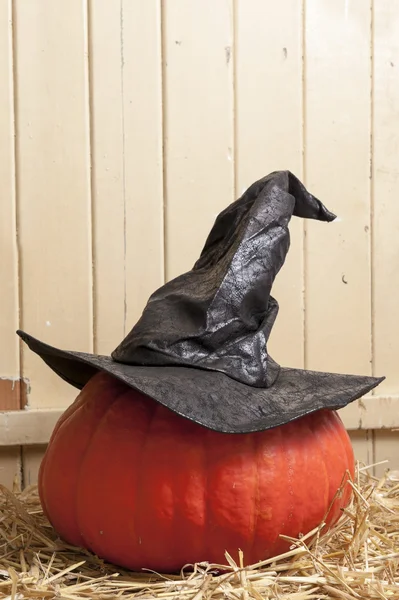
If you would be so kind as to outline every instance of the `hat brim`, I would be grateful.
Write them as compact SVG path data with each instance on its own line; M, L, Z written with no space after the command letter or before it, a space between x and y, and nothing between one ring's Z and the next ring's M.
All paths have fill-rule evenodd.
M33 352L39 355L48 366L65 381L81 390L91 377L99 371L106 372L182 416L210 429L223 433L248 433L271 429L323 408L338 410L367 393L378 385L385 377L380 378L317 372L283 367L276 382L268 389L250 387L221 373L186 367L146 367L123 364L115 361L108 356L61 350L41 342L23 331L16 332Z

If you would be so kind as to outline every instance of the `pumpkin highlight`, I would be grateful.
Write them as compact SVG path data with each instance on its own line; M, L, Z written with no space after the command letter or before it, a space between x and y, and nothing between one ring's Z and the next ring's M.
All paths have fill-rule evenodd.
M244 552L245 564L250 564L287 550L289 544L280 538L280 534L296 537L301 533L306 534L327 517L328 527L336 522L350 498L351 488L347 484L342 494L334 499L346 473L354 474L354 457L349 437L337 413L330 410L319 411L271 430L247 434L224 434L209 430L174 413L151 399L104 373L99 373L88 382L74 402L64 413L56 425L40 468L39 492L44 512L61 537L71 544L88 548L103 559L132 570L144 568L171 573L180 570L185 564L203 561L225 564L225 550L237 560L239 548Z

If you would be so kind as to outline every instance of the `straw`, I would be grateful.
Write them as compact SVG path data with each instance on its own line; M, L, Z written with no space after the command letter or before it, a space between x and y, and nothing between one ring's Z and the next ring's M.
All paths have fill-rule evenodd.
M179 575L158 574L148 571L133 573L107 563L85 550L75 548L60 540L44 516L40 504L37 487L32 486L21 492L0 486L0 598L12 600L30 599L87 600L135 599L230 600L320 600L399 599L399 471L387 471L380 480L370 474L371 466L358 465L355 479L346 483L353 488L352 501L332 530L327 530L323 525L297 540L288 538L290 549L282 555L245 567L245 557L240 550L238 565L226 551L226 562L220 575L220 565L201 563L185 567Z

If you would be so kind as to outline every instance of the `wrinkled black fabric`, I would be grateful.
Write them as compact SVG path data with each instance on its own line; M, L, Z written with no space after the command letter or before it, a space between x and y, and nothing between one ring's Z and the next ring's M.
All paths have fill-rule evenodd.
M315 372L281 367L267 354L267 342L278 311L278 304L270 294L273 282L285 259L289 246L288 224L292 215L331 222L335 217L288 171L274 173L253 184L242 197L224 210L218 217L210 233L200 256L193 269L163 286L151 296L141 318L110 357L63 350L52 347L22 331L17 332L30 349L41 357L50 368L64 380L80 390L97 371L105 371L180 415L208 428L224 433L249 433L276 427L322 408L338 409L359 398L377 386L384 378Z
M112 354L113 359L127 364L149 366L186 366L222 372L244 384L263 388L272 386L279 374L280 367L267 353L267 342L278 312L278 303L270 294L274 279L285 261L290 239L288 225L292 215L323 221L332 221L335 217L289 171L273 173L252 185L241 198L226 208L218 217L210 233L200 257L191 271L169 282L152 295L140 320Z

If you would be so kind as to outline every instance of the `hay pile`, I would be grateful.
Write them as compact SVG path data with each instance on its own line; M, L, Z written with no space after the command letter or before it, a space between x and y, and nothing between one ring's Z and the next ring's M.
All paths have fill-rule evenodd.
M216 565L202 564L183 570L180 576L161 576L153 573L133 574L105 563L90 553L69 546L60 541L42 514L36 488L30 488L21 493L0 486L0 598L18 600L23 598L76 600L126 598L201 600L241 599L246 600L277 599L304 600L334 598L345 600L399 598L399 471L388 472L380 481L371 476L370 469L359 465L355 482L350 483L354 489L352 503L333 530L324 534L322 528L298 540L292 540L291 550L284 555L243 569L226 554L228 567L222 575L216 573Z

